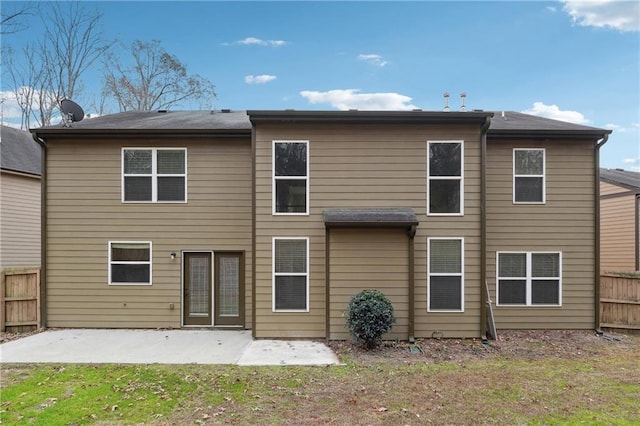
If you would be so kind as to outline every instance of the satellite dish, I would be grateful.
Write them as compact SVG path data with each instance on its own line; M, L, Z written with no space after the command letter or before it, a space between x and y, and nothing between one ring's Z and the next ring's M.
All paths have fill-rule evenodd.
M65 126L69 126L73 122L78 122L84 119L85 114L82 108L76 103L69 99L64 99L60 102L60 106L63 113L63 121Z

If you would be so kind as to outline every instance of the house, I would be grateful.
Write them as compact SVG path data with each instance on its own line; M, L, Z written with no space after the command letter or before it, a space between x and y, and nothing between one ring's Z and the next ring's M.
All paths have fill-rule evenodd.
M601 243L601 256L600 267L603 272L627 272L640 270L640 172L635 172L618 169L600 169L600 221Z
M398 320L387 338L480 337L486 334L489 313L486 300L493 300L494 321L499 329L597 329L597 293L598 289L597 246L598 152L610 131L511 112L355 111L220 111L184 112L128 112L73 123L71 127L52 126L32 131L45 148L45 242L47 249L43 280L46 290L43 317L49 327L167 328L224 326L250 329L256 338L348 338L343 314L351 296L365 288L378 288L391 298Z
M39 267L41 260L40 248L41 240L40 230L41 222L40 206L41 198L40 186L41 163L41 149L28 132L3 125L0 131L0 162L1 166L0 175L0 270L7 268L24 268Z

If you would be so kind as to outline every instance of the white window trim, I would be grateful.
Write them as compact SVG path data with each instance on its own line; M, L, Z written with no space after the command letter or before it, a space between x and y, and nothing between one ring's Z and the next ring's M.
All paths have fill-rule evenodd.
M563 274L562 267L562 251L533 251L529 252L519 251L500 251L496 253L496 280L495 284L496 292L496 306L507 307L547 308L552 307L562 307L562 278ZM532 304L531 300L532 294L532 254L557 254L559 257L559 277L536 277L535 280L558 280L559 291L558 304ZM526 289L525 304L501 304L499 301L499 282L503 279L517 279L526 280ZM500 277L499 260L500 254L526 254L526 277Z
M464 301L465 287L465 258L464 237L428 237L427 240L427 312L440 313L459 313L464 312L465 305ZM436 309L432 310L430 306L430 294L431 276L461 276L461 310L446 310ZM431 273L431 264L430 260L431 248L430 244L432 240L457 240L461 241L461 273Z
M513 204L536 205L541 205L546 204L546 150L543 148L514 148L512 156L512 200ZM542 201L516 201L516 177L542 177ZM516 151L542 151L543 155L543 167L542 174L516 174Z
M127 241L118 240L114 241L108 241L108 286L151 286L153 279L153 252L152 241ZM136 282L130 283L112 282L111 269L112 264L149 264L149 283L142 283ZM149 244L149 261L140 261L136 262L132 261L111 261L112 253L111 246L113 243L120 244Z
M121 147L121 202L128 204L149 204L153 203L166 204L186 204L188 200L188 180L187 173L188 171L187 148L181 147L164 147L160 148L152 147ZM157 183L158 177L184 177L185 191L185 197L184 201L157 201ZM163 150L179 150L184 151L185 157L185 167L184 174L157 174L157 152ZM125 174L125 157L124 152L130 150L141 150L152 151L152 170L151 174ZM125 177L150 177L152 184L152 200L148 201L125 201Z
M310 194L309 178L310 164L309 140L273 140L272 143L272 215L277 216L309 216L310 207L309 204L309 192ZM306 144L306 176L283 176L275 177L275 145L278 143L302 143ZM306 187L306 212L276 212L276 180L304 180Z
M464 140L427 140L426 164L427 176L426 189L427 197L426 210L428 216L464 216L464 200L465 196L464 187L464 158L465 154L464 147ZM430 151L429 146L433 143L455 143L461 145L461 173L460 177L450 176L444 176L430 177L430 162L429 153ZM460 180L460 213L430 213L430 180Z
M310 262L309 245L309 237L273 237L272 242L272 312L277 313L292 313L309 312L309 266ZM277 240L306 240L306 273L276 273L275 268L276 263L275 260L275 246ZM276 299L275 295L276 291L276 276L306 276L306 305L305 309L276 309Z

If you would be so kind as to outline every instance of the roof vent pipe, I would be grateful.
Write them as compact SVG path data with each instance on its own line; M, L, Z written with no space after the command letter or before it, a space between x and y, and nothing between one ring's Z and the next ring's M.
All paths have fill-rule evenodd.
M465 112L466 110L465 102L466 96L467 96L465 92L463 92L460 94L461 100L461 106L460 111Z
M449 106L448 104L450 95L449 92L445 92L443 95L445 100L445 104L444 109L445 112L449 112L450 110Z

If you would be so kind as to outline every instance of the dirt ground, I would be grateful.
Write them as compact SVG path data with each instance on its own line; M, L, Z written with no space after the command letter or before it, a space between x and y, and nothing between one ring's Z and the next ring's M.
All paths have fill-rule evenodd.
M340 356L345 356L358 362L397 362L401 363L412 362L429 363L450 362L457 363L494 357L515 358L530 360L552 358L573 358L605 352L612 348L640 346L640 337L609 333L599 334L592 330L572 330L568 331L554 330L518 331L498 331L498 338L484 343L478 339L417 339L415 343L386 341L380 348L369 351L363 349L348 342L331 342L330 346Z

